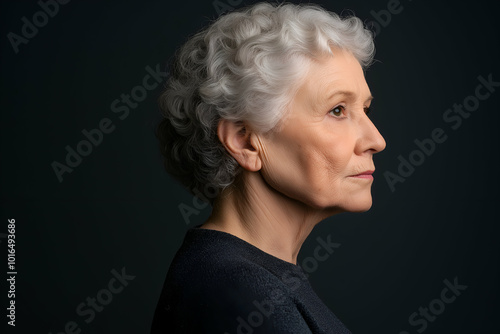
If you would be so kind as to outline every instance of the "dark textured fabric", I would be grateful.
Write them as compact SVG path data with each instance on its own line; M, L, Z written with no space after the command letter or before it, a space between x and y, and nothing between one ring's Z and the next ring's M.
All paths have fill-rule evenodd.
M338 319L320 299L313 290L307 278L307 274L298 266L282 260L269 254L233 235L224 232L199 228L200 225L188 230L183 243L174 258L168 272L160 299L155 313L151 330L151 334L182 333L217 333L222 334L273 333L277 334L304 333L324 333L347 334L351 333Z

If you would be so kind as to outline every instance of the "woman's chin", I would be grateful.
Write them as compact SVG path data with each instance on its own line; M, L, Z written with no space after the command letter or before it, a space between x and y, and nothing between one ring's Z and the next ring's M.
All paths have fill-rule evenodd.
M364 198L357 198L349 201L340 206L336 206L336 211L339 212L351 212L356 213L365 212L369 210L372 206L372 199L371 195Z
M361 200L351 203L350 202L346 211L349 212L365 212L369 210L372 206L372 199L371 194L370 196Z

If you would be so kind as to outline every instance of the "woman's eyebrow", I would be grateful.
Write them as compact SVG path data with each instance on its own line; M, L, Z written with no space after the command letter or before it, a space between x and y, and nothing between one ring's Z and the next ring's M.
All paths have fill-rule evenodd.
M328 101L334 98L335 96L340 95L351 97L351 98L356 96L355 92L343 90L338 90L340 91L335 91L328 97ZM366 98L365 102L368 102L374 99L374 98L371 94Z

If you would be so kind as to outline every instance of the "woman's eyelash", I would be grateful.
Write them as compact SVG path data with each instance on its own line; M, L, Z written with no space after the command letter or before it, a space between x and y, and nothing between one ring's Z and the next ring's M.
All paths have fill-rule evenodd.
M328 112L333 114L337 111L335 110L338 109L338 112L344 113L346 109L346 107L342 105L337 105ZM373 107L369 106L371 107L364 107L364 111L366 115L370 114L372 112L373 108ZM340 116L339 114L338 116Z

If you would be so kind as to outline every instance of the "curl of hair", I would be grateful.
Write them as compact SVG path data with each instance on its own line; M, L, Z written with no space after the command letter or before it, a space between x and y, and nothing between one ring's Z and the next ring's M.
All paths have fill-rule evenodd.
M286 115L287 108L302 79L307 73L311 59L323 54L332 54L332 46L350 51L364 69L372 63L374 52L373 36L358 17L351 16L343 17L312 4L304 5L259 3L252 6L223 15L206 28L193 36L177 51L172 64L172 72L159 99L159 104L163 117L157 131L166 170L192 193L213 204L214 196L233 183L241 169L236 160L226 152L217 135L217 125L221 118L236 122L244 122L259 132L279 131L279 125Z

